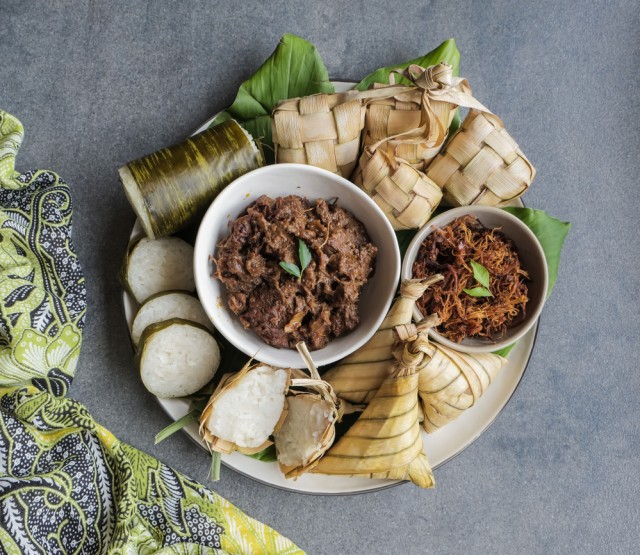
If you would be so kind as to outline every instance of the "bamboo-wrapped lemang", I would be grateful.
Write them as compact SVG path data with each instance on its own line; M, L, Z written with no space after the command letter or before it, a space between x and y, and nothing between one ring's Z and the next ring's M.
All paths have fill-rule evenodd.
M221 190L232 181L241 175L264 165L264 158L260 147L247 132L234 120L228 120L189 138L185 141L130 162L118 170L127 197L148 238L153 239L174 233L194 222L206 209Z
M420 487L429 488L435 486L435 480L428 460L424 452L419 420L418 385L418 369L425 355L420 344L428 341L423 334L413 339L395 344L393 353L396 363L394 371L384 379L380 387L358 419L340 439L326 452L312 472L336 475L346 475L371 478L409 480Z
M401 285L399 294L379 328L368 342L323 375L324 379L330 383L339 397L353 403L368 403L373 397L384 380L394 371L396 360L392 353L397 341L396 327L411 324L414 307L416 302L423 294L429 286L444 278L438 274L422 280L415 279L404 280Z

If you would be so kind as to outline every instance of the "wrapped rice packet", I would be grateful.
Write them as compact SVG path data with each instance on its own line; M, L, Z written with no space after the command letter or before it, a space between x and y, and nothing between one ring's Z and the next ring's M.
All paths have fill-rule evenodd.
M420 487L429 488L436 484L428 459L424 453L419 421L418 392L418 369L425 356L421 345L427 341L426 336L420 335L414 339L402 342L393 349L397 364L393 373L385 379L374 397L355 423L324 456L312 471L318 473L376 478L409 480Z
M368 102L366 109L363 146L372 148L387 138L380 148L389 154L405 161L420 171L424 171L430 160L434 158L443 146L458 106L485 108L473 98L468 82L464 79L453 77L453 67L445 62L425 68L413 64L403 71L394 72L390 76L390 86L374 84L375 89L391 89L394 85L394 74L399 75L414 83L413 87L409 86L392 96Z
M433 342L428 342L425 346L425 357L419 369L419 395L424 418L422 424L426 432L431 433L457 418L467 409L473 406L490 385L506 362L505 358L493 353L462 353ZM438 325L439 321L435 314L423 320L418 326L411 325L404 333L408 335L418 334L425 337L429 328Z
M452 67L444 62L427 68L413 65L398 73L414 83L415 87L406 87L398 93L391 93L393 86L379 88L378 91L389 90L390 94L387 98L370 100L367 104L364 132L364 149L351 180L365 190L383 210L396 230L420 228L425 224L442 199L441 185L423 172L443 146L456 109L460 106L473 108L484 111L489 111L472 96L470 87L465 79L453 77Z
M263 363L251 364L251 360L238 373L225 375L208 402L200 418L200 434L212 452L228 454L237 451L246 454L254 454L273 444L271 437L280 427L285 420L287 408L286 395L291 383L291 369L276 368Z
M311 165L322 168L348 179L355 169L360 151L361 133L365 123L365 109L367 102L407 91L411 87L397 86L383 89L360 91L354 90L333 94L323 93L281 101L273 111L271 120L272 124L272 135L277 163L298 163Z
M535 169L506 129L501 119L485 110L471 109L460 128L452 137L440 154L433 160L427 171L427 178L444 190L444 202L450 205L457 206L476 204L494 206L504 205L524 194L535 177Z
M323 378L330 383L337 395L341 398L353 403L368 403L374 396L382 383L394 370L397 362L393 355L393 350L398 341L397 332L393 329L397 326L410 324L415 304L429 286L441 280L443 276L439 274L423 280L404 280L401 285L399 294L379 328L368 342L324 374Z
M321 378L305 344L301 342L296 346L310 372L311 378L299 370L292 370L293 377L287 398L288 409L286 417L279 431L275 433L275 444L279 468L286 478L295 478L313 469L334 442L336 432L335 427L345 414L353 413L356 408L337 397L331 386Z

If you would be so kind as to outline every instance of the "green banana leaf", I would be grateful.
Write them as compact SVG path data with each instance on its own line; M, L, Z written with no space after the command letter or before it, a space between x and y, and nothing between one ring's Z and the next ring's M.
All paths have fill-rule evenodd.
M272 462L277 460L276 450L274 445L270 445L270 446L257 453L250 455L246 455L252 458L259 460L263 462Z
M557 278L562 247L571 225L569 222L563 222L548 215L545 211L536 209L517 207L505 207L504 210L519 218L531 229L538 239L544 251L547 262L549 283L548 285L547 298L551 293Z
M368 75L357 84L355 88L358 90L366 90L374 83L381 83L388 84L390 75L393 70L406 68L410 65L415 64L425 68L445 61L451 65L455 76L459 75L460 54L458 50L454 39L450 38L435 49L428 53L422 56L409 61L394 65L381 68ZM456 132L460 125L460 112L458 108L450 127L450 133ZM397 84L411 85L409 81L397 75L396 74L395 79Z
M562 247L571 225L569 222L563 222L548 215L545 211L528 208L516 207L505 207L504 210L512 214L520 219L531 229L538 239L543 249L547 263L549 280L547 294L547 298L551 293L557 278ZM515 346L515 343L495 352L505 358Z
M441 62L447 62L452 66L454 75L457 76L459 71L460 55L456 45L455 40L452 38L447 40L430 52L420 57L402 63L380 68L363 78L355 87L358 90L367 90L374 83L379 83L388 84L390 75L393 70L406 68L410 65L414 64L426 67L437 64ZM402 84L409 85L411 84L408 80L396 75L396 84Z
M241 85L233 104L226 110L222 112L211 122L213 126L231 118L235 119L257 140L266 148L265 155L268 163L273 163L273 149L270 116L277 103L285 99L294 98L319 93L334 93L335 89L330 81L326 67L315 46L302 38L286 33L273 53L253 75Z

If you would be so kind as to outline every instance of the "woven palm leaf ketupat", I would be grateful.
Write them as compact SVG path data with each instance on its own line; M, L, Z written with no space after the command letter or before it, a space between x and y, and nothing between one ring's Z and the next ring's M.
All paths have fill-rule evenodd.
M425 69L414 65L399 74L415 83L413 87L409 87L384 99L372 100L367 103L364 134L365 146L352 180L369 194L385 213L396 230L419 228L425 224L442 199L442 189L422 171L441 149L447 137L449 127L458 106L487 109L472 96L467 80L453 77L451 65L442 63ZM385 86L375 90L384 91Z
M445 62L425 68L415 65L397 73L415 84L390 97L368 102L366 109L363 147L370 147L384 140L383 149L390 154L407 162L419 170L424 170L429 161L435 157L442 147L458 106L474 105L470 87L466 80L454 77L452 67ZM376 83L373 88L379 89L390 88ZM391 73L389 81L393 84L395 74ZM404 135L414 132L409 138Z
M424 453L419 421L418 392L418 367L424 357L420 344L426 341L425 336L418 336L415 340L405 341L395 349L394 355L397 359L397 369L385 379L374 397L355 423L327 452L312 472L339 475L348 475L373 478L409 480L420 487L429 488L436 484L428 459Z
M428 168L427 177L443 189L445 203L455 206L477 204L481 205L500 206L522 195L528 188L535 176L535 169L506 130L502 121L492 113L471 109L459 129L451 138L443 150L433 161Z
M199 426L200 435L210 451L228 454L238 451L244 454L254 454L273 444L269 437L281 427L286 417L287 412L286 399L286 394L291 384L291 369L277 369L261 363L253 364L249 361L240 371L230 374L225 374L211 396L200 417ZM284 388L281 392L283 405L280 410L280 414L272 429L266 433L264 439L259 445L251 446L241 446L233 441L219 436L211 431L211 419L214 415L215 406L219 403L226 393L239 386L244 379L252 372L271 371L272 376L275 372L285 372ZM247 398L244 406L240 411L249 414L257 414L264 405L259 398Z
M276 162L281 163L291 162L317 166L347 178L351 175L358 159L361 131L364 124L364 107L358 97L343 103L341 94L318 94L311 96L283 101L274 110L272 120L272 137L275 148Z
M322 168L346 178L350 177L356 165L360 152L361 132L364 126L365 116L365 102L381 98L407 90L406 86L394 86L386 89L363 91L354 90L341 93L329 94L322 93L299 98L284 100L277 105L272 114L272 135L277 163L298 163L311 165Z
M395 230L413 229L422 227L429 219L443 197L441 189L421 171L416 169L408 163L381 149L374 150L370 147L366 147L359 161L359 168L354 179L354 183L366 191L384 212Z

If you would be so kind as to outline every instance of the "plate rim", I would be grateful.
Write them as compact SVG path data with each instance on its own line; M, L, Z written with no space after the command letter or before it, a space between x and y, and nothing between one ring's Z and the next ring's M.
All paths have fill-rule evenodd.
M443 466L457 457L475 443L494 423L507 407L520 386L528 368L536 346L541 316L536 321L534 325L521 339L533 335L530 349L522 366L519 377L512 390L498 411L474 437L454 453L431 468L435 470ZM389 483L364 489L334 492L327 492L311 491L284 486L270 482L239 469L222 458L222 464L233 471L252 480L278 490L305 495L316 496L341 496L360 495L377 492L399 486L408 482L404 480L390 480ZM127 316L127 301L136 309L137 303L132 299L127 300L128 296L126 289L122 286L120 303L122 310L122 320L126 327L127 333L130 338L130 325ZM163 400L153 395L155 401L160 407L169 420L176 421L163 402ZM191 136L206 130L218 114L215 114L189 135ZM205 448L185 427L180 430L199 448L205 450ZM135 239L138 234L145 234L140 228L136 234L139 223L136 219L129 237L129 242ZM357 82L334 78L331 82L335 84L339 83L346 87L353 87ZM136 350L133 343L129 341L133 356L135 356ZM518 203L524 204L520 198Z

